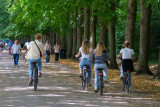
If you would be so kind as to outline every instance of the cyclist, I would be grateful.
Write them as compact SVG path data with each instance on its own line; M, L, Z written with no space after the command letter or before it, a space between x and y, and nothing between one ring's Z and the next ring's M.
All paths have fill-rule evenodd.
M84 40L82 43L82 45L79 49L79 51L77 55L74 56L76 57L80 57L81 54L81 57L82 55L81 60L79 64L79 67L80 71L79 76L82 77L83 76L82 71L83 65L89 65L91 67L90 55L92 54L92 49L89 44L89 41L88 40ZM89 84L90 86L91 84L90 80L91 82L91 70L89 70L88 74L89 72L89 79L90 77Z
M29 45L30 43L28 39L26 43L25 42L26 51L26 53L29 47Z
M44 49L46 53L46 62L47 64L50 60L51 47L51 46L47 40L46 43L44 47ZM57 60L57 62L58 62L58 61Z
M35 37L35 41L31 41L29 45L28 51L26 55L28 56L29 62L29 80L28 85L30 85L31 87L33 80L32 69L34 65L35 64L32 64L36 62L38 65L39 78L40 76L41 78L42 72L41 74L42 64L41 58L44 53L44 47L42 43L40 42L42 37L42 35L40 34L36 34Z
M104 81L107 82L107 67L106 63L107 59L110 60L110 59L107 54L106 49L103 43L104 42L98 42L96 49L93 51L92 56L92 61L94 61L94 65L95 77L94 82L95 86L94 84L95 92L98 92L97 87L98 89L98 70L96 69L101 68L103 68L104 76Z
M124 41L125 48L121 49L121 50L118 56L120 58L122 58L122 68L123 72L126 72L127 70L131 71L129 73L129 77L130 85L129 87L131 90L132 86L132 76L131 72L133 72L133 63L132 59L135 59L135 57L133 49L130 49L129 46L130 45L129 41Z
M11 49L13 44L11 40L10 41L8 44L8 52L10 55Z
M12 56L13 54L14 63L14 67L18 67L19 54L20 56L21 54L21 46L18 42L18 40L15 40L15 44L12 45L11 54Z

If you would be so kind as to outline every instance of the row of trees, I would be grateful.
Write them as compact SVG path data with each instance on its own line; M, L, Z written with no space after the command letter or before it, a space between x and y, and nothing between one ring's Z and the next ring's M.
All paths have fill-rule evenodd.
M122 48L122 44L125 39L130 41L131 45L130 44L131 48L135 48L135 33L136 25L139 24L138 28L140 32L140 37L139 48L138 67L137 74L145 73L152 74L148 67L149 50L150 38L150 29L151 23L152 9L159 9L159 0L97 0L38 0L1 0L3 1L2 5L3 9L0 14L4 14L5 12L6 17L0 17L4 20L9 19L8 23L2 23L3 25L7 25L7 27L1 27L4 35L10 38L32 35L38 32L48 35L48 39L54 44L56 40L60 40L62 48L67 48L67 56L73 58L81 45L82 40L86 39L91 40L93 50L95 47L98 40L102 41L109 50L110 55L111 59L111 68L117 68L116 57L116 53L118 53L120 48Z

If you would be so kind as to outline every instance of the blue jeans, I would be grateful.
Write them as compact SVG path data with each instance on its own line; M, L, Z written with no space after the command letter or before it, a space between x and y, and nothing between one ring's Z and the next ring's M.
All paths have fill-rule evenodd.
M130 80L129 80L131 84L130 83L130 88L132 88L132 73L130 71L129 76ZM125 75L123 73L123 68L121 63L121 67L120 72L121 72L120 76L121 76Z
M20 54L13 54L14 64L14 65L18 65L19 55Z
M50 52L48 53L47 51L46 54L46 62L49 62L50 61Z
M94 88L97 89L98 87L98 72L97 68L103 68L104 81L105 80L107 80L107 65L105 64L94 64L94 70L95 74L94 85L95 83Z
M33 74L32 76L32 71L34 64L32 64L36 62L38 65L38 67L39 73L42 68L42 63L41 59L29 59L29 77L32 78Z
M86 58L82 58L79 64L79 68L82 69L83 67L83 65L89 65L91 67L91 61L90 60ZM91 69L88 71L89 77L90 79L92 75L91 74Z

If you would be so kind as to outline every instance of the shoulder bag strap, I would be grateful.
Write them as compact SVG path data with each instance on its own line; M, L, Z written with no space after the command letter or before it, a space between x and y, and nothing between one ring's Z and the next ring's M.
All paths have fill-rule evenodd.
M39 50L40 54L40 57L42 57L42 54L40 49L35 41L34 41L36 45Z

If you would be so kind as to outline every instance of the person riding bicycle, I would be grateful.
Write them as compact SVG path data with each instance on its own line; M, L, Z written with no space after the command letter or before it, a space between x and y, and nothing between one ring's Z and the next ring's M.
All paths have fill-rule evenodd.
M122 58L122 66L123 72L127 72L127 69L129 71L129 75L130 81L129 79L130 83L130 86L129 86L131 90L132 86L132 73L134 68L133 67L133 63L132 59L135 59L135 57L133 49L130 49L129 46L130 45L129 41L124 41L125 48L121 49L119 54L118 57L118 58Z
M30 43L28 39L27 41L24 46L25 46L25 47L27 53L29 46Z
M95 76L94 83L95 85L94 86L95 92L98 92L98 70L97 69L99 68L103 68L104 76L104 81L107 81L107 68L106 61L109 60L110 60L110 59L107 54L106 49L103 43L104 42L98 42L96 49L93 51L92 56L92 61L94 61L94 66Z
M42 37L42 35L40 34L36 34L35 37L35 41L31 41L29 45L28 52L26 54L26 58L29 59L29 80L28 84L31 85L32 85L33 79L33 78L32 70L35 62L36 64L37 62L38 66L39 77L41 77L42 73L41 74L42 64L41 58L44 53L44 47L42 43L40 42Z
M87 65L91 67L90 55L92 54L92 48L91 48L88 40L84 40L82 43L82 45L79 49L79 51L77 55L74 56L76 57L80 57L81 54L81 57L82 55L81 60L79 64L79 67L80 71L79 76L82 77L83 75L82 71L83 65ZM91 81L90 83L91 77L91 70L89 70L88 74L89 72L89 79L90 77L89 84L90 85L91 85Z
M8 44L8 52L10 55L11 49L13 44L11 40L10 41Z

